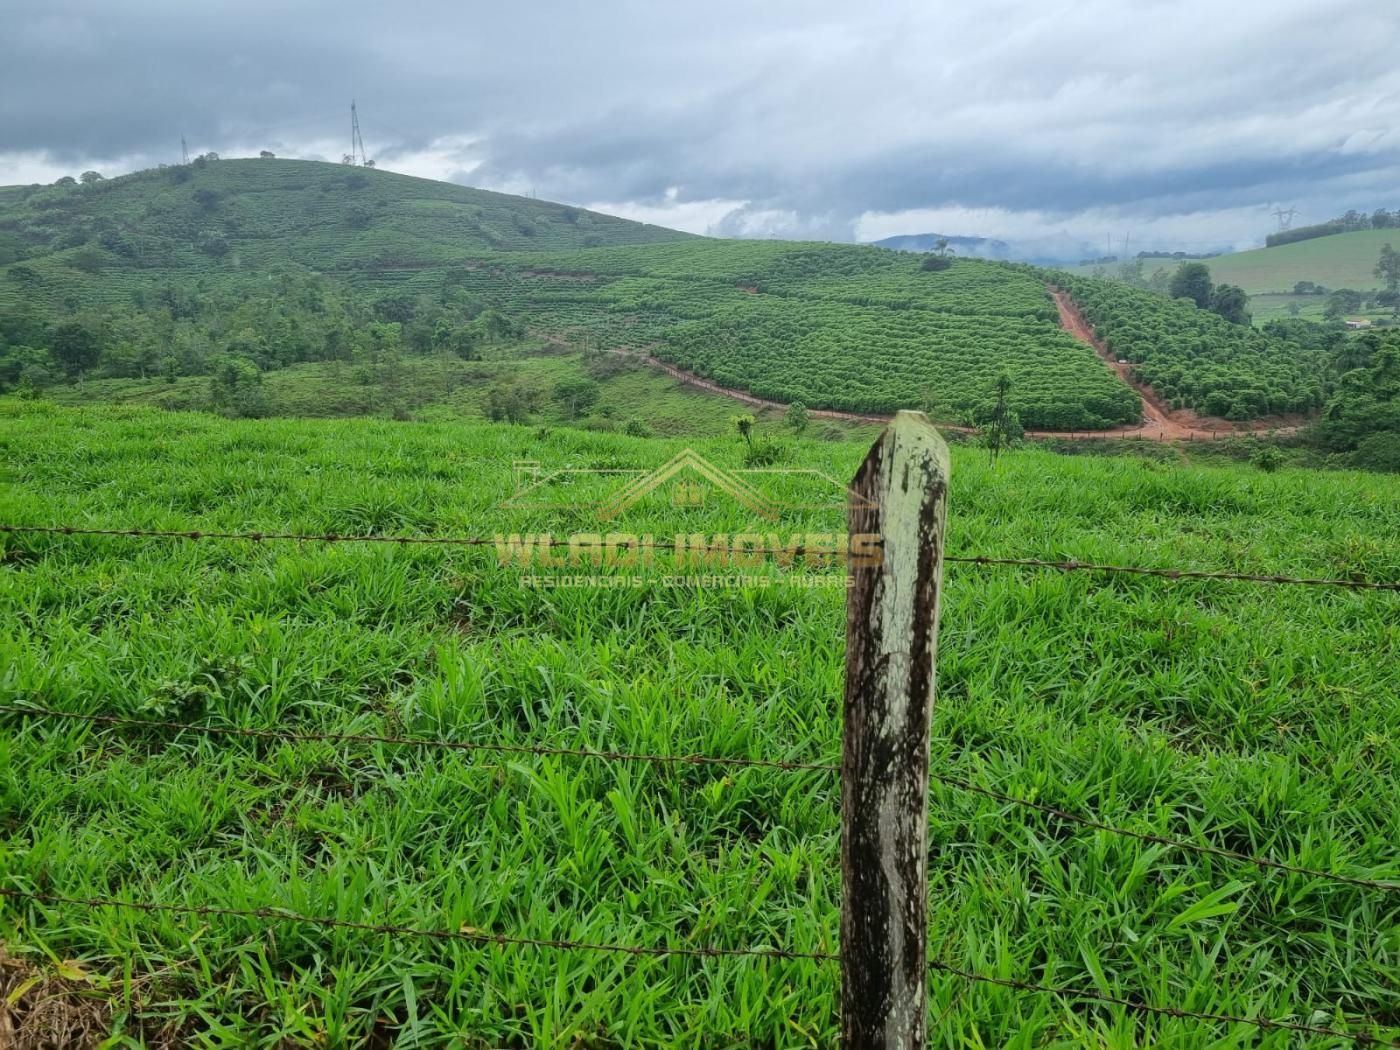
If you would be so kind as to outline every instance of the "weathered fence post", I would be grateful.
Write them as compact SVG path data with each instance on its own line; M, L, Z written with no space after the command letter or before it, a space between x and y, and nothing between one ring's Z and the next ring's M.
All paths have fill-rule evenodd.
M933 704L949 463L946 445L923 413L900 411L884 431L857 472L849 490L848 523L852 553L878 534L882 556L863 565L851 557L852 586L848 588L842 779L842 1041L847 1050L925 1047L926 1009L927 815L930 717Z

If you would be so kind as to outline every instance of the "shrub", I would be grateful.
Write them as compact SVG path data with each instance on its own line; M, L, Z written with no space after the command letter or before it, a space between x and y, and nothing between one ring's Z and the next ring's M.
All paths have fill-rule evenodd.
M790 404L785 414L784 422L795 434L802 434L807 430L810 420L808 411L802 402L798 401Z
M1251 463L1260 470L1270 474L1276 471L1285 463L1285 457L1275 446L1267 445L1258 449L1251 457Z
M267 414L268 404L262 385L262 373L252 361L233 355L227 355L215 365L210 384L210 399L215 410L230 417L256 418Z
M1352 458L1355 466L1368 470L1396 473L1400 473L1400 431L1391 431L1370 435L1359 442Z
M766 467L781 461L786 456L786 450L776 442L764 439L758 439L746 445L743 461L744 466L749 468Z

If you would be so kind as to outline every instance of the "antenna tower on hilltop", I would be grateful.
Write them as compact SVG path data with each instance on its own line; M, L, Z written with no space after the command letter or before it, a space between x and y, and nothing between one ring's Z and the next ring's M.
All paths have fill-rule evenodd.
M352 148L349 161L352 165L365 166L369 163L361 135L356 104L352 98L351 112Z
M1297 214L1297 208L1291 207L1286 211L1279 207L1273 214L1277 219L1279 223L1279 231L1281 232L1289 230L1293 220Z
M189 158L187 145L183 133L181 136L182 158L182 165L189 165Z

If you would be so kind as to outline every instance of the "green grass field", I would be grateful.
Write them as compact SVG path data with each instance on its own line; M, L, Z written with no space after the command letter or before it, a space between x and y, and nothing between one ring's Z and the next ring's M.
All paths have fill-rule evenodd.
M754 413L762 432L787 435L782 412L746 405L726 396L693 388L645 364L618 357L589 362L582 351L531 340L486 348L482 360L464 361L451 355L406 356L395 362L393 376L355 368L345 362L308 362L265 373L262 384L268 416L303 418L406 415L418 420L486 419L490 387L502 381L515 381L535 392L538 398L532 421L544 426L568 424L587 429L614 431L636 422L656 435L713 437L735 432L731 419L735 414ZM188 375L168 384L163 378L93 380L50 388L46 396L55 404L67 406L106 404L189 411L211 411L209 377ZM572 419L552 395L561 383L588 379L598 384L599 398L583 419ZM840 439L851 434L874 435L875 428L838 420L813 418L809 435Z
M1312 320L1324 320L1328 301L1326 296L1304 296L1288 294L1258 294L1250 297L1249 307L1255 324L1262 324L1272 320L1287 319L1294 316ZM1393 318L1394 312L1389 308L1374 308L1367 310L1349 312L1344 315L1346 319L1368 318L1374 322ZM1291 307L1295 303L1299 306L1296 316Z
M1276 247L1255 249L1201 260L1210 270L1214 282L1239 285L1252 297L1291 291L1298 282L1311 281L1330 289L1349 288L1363 291L1381 288L1374 270L1381 248L1388 243L1400 248L1400 230L1365 230L1310 239ZM1149 275L1160 267L1172 272L1180 264L1170 259L1144 259L1144 272ZM1081 276L1091 276L1096 266L1065 267L1066 272ZM1116 275L1121 262L1103 266L1109 275Z
M1381 248L1386 244L1400 245L1400 230L1367 230L1316 238L1276 247L1231 254L1206 261L1216 281L1237 284L1251 294L1290 291L1299 281L1312 281L1330 288L1377 289L1381 285L1373 273Z
M0 538L0 703L283 731L388 733L469 741L823 761L838 758L844 617L841 592L782 584L741 589L643 588L530 590L487 549L13 535ZM839 915L838 784L826 773L474 755L379 745L271 742L1 716L0 878L8 889L191 905L275 907L356 921L636 945L835 950ZM933 769L1112 822L1360 877L1396 878L1400 598L1392 594L949 565L942 621ZM159 915L0 899L1 978L20 1017L41 993L121 1046L810 1047L834 1043L839 971L813 961L648 957L482 945L219 916ZM1076 985L1165 1005L1342 1026L1400 1038L1400 896L1147 845L935 784L930 811L930 950L937 959L988 975ZM651 469L679 450L683 441L452 421L238 421L131 406L70 408L0 399L0 518L12 523L441 534L589 527L587 511L502 511L517 460L600 470ZM1400 580L1400 511L1392 481L1364 474L1198 467L1017 450L990 469L983 453L954 448L949 552ZM964 1047L1299 1047L1299 1037L1012 993L933 972L928 1013L932 1045ZM676 508L658 501L625 520L628 532L733 531L752 526L737 505ZM786 463L848 478L866 450L865 440L793 444ZM781 521L782 532L839 529L838 510L805 510ZM719 464L738 467L741 444L719 437L689 443Z

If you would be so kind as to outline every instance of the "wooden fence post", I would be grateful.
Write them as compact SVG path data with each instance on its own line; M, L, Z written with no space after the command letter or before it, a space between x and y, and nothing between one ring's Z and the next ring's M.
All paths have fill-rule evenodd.
M842 914L841 918L842 1038L846 1050L924 1050L927 1006L927 821L930 717L933 704L949 464L947 446L922 412L900 411L884 431L857 472L849 490L848 524L853 552L860 536L880 536L880 563L863 565L851 558L852 585L848 589L842 780Z

